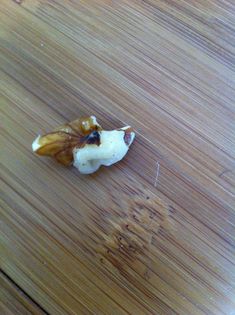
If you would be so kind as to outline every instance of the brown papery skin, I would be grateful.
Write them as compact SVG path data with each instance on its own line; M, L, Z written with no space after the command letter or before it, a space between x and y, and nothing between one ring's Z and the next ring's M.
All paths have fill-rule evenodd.
M91 142L89 137L93 132L101 130L101 128L98 124L94 124L92 117L84 117L65 124L57 128L52 132L48 133L44 135L39 138L38 143L41 146L35 151L38 155L49 156L53 157L56 161L66 166L70 165L73 161L73 152L74 148L78 148L82 147L86 144L95 144L100 145L99 140L100 139L96 138Z

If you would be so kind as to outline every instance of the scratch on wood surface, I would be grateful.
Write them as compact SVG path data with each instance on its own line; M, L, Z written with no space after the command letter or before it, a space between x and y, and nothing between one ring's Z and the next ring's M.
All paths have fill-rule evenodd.
M156 189L158 182L158 180L160 172L160 164L161 163L157 162L156 177L155 176L154 186Z

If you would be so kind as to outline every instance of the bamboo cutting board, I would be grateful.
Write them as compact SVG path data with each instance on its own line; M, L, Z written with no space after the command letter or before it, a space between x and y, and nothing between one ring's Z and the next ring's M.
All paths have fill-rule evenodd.
M110 0L90 1L29 0L15 1L1 0L0 6L1 176L1 216L0 221L1 243L1 295L0 314L7 314L128 314L235 315L235 118L235 6L232 0L166 1ZM82 116L94 114L105 130L130 125L136 130L136 139L125 159L111 168L103 168L91 176L81 176L74 168L65 168L49 159L36 157L31 151L31 144L37 134L50 131L57 126Z

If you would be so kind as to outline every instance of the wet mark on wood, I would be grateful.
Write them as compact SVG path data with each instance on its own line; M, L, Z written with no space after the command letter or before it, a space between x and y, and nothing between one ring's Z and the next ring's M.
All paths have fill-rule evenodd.
M106 223L107 228L105 233L100 231L102 235L102 241L97 250L97 252L100 262L107 268L126 276L133 270L142 276L148 279L150 276L149 269L151 262L150 255L152 248L152 240L159 233L163 231L168 233L171 232L171 228L170 213L167 206L160 198L147 196L143 198L142 197L128 198L123 198L121 204L123 208L124 215L115 217L113 216L109 217Z

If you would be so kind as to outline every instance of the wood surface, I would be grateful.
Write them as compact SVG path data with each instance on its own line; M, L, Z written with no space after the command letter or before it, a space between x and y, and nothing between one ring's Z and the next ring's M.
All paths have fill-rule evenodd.
M7 281L2 278L1 295L3 308L10 301L20 314L40 314L39 307L49 314L104 314L119 315L126 314L235 315L235 86L235 2L231 0L153 0L143 1L119 0L81 1L36 0L8 1L0 0L0 25L1 195L0 231L1 235L0 262L4 275L27 295L27 303ZM90 176L79 175L76 169L64 167L49 159L36 156L31 151L31 144L37 134L50 131L59 125L81 116L94 114L106 130L130 124L136 131L136 139L125 159L114 166L105 168ZM30 297L39 306L28 309ZM15 312L5 308L5 314Z
M2 315L22 315L20 314L28 315L32 314L39 315L46 315L46 313L42 311L40 307L36 304L9 279L6 275L1 272L0 275L0 283L1 287L0 296L0 310Z

